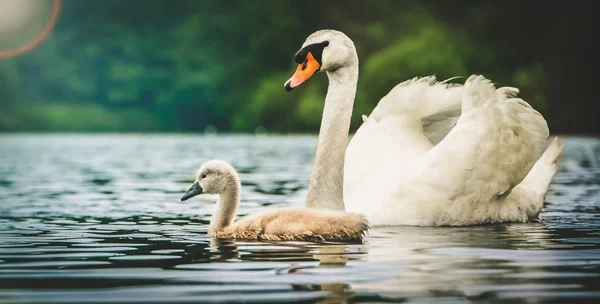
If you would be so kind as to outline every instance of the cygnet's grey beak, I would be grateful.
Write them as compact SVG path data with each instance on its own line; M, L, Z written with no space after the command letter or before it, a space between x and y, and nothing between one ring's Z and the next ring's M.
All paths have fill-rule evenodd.
M200 186L198 182L195 182L189 189L181 198L181 202L198 195L201 194L202 194L203 190L201 186Z

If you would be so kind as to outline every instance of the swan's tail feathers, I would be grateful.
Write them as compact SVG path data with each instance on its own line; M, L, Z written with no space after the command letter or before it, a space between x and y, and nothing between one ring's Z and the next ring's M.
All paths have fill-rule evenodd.
M564 146L558 142L558 138L554 138L551 143L529 172L522 182L512 189L505 202L507 207L506 212L508 221L525 221L537 218L543 207L546 195L549 189L552 180L557 171L558 164L557 163ZM519 210L518 214L510 215L515 210Z
M547 193L551 182L558 169L558 160L565 146L559 142L556 136L543 154L538 160L525 178L521 184L541 197L542 201L545 199Z

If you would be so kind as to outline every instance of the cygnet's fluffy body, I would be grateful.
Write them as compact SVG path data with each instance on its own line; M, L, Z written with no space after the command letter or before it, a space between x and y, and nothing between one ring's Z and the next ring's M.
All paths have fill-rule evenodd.
M220 230L212 231L211 236L219 238L229 238L275 240L291 241L292 240L344 240L361 239L368 229L368 224L365 217L359 214L302 208L283 208L285 209L272 210L253 214L245 217Z
M362 214L304 208L286 208L261 212L247 216L237 221L233 222L239 204L241 187L237 173L233 167L225 161L213 160L204 164L200 169L195 183L181 199L185 200L202 193L219 195L216 210L211 219L209 230L209 235L218 238L277 240L289 241L296 240L358 240L363 238L369 230L369 223Z

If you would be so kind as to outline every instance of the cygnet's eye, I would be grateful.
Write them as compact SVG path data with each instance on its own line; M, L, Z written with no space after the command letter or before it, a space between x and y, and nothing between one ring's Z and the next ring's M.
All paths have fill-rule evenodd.
M209 173L204 173L202 174L201 174L200 178L201 176L201 180L202 179L206 178L208 174Z

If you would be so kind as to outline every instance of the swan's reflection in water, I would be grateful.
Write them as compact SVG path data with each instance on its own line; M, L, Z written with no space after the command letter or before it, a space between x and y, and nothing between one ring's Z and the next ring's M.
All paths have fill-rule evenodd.
M579 255L571 255L568 251L550 250L562 246L557 240L562 236L542 222L525 224L499 225L453 228L403 227L375 227L365 244L327 244L293 243L294 256L308 256L319 264L297 265L293 264L277 271L277 275L289 277L282 281L298 280L300 284L291 284L295 291L323 291L329 295L319 303L344 303L351 299L373 300L377 301L390 300L396 301L414 298L430 298L465 301L498 296L510 298L524 292L535 294L558 288L568 292L586 287L585 281L589 279L600 264L600 251L594 249L581 251ZM579 258L583 258L593 265L592 269L574 268L571 264ZM555 277L556 267L560 267L571 268L568 277ZM273 251L264 252L252 251L251 259L256 260L266 255L273 258ZM544 261L553 267L544 267ZM532 281L531 276L540 278Z
M367 260L377 260L377 266L371 263L366 271L381 271L393 273L391 277L380 281L356 282L351 284L352 288L359 293L377 290L379 295L386 298L397 299L430 297L438 300L443 297L462 300L501 296L511 298L525 291L532 294L542 294L546 291L558 288L565 290L585 288L591 275L598 283L598 275L592 275L593 270L598 271L600 263L600 252L596 246L585 246L581 248L592 248L575 253L567 251L552 250L564 246L560 241L561 235L543 223L524 224L498 225L454 228L402 227L380 227L374 229L369 240ZM587 260L585 264L593 264L592 268L580 267L573 267L573 262L578 263L582 258ZM557 271L564 271L570 267L569 274L562 277Z

